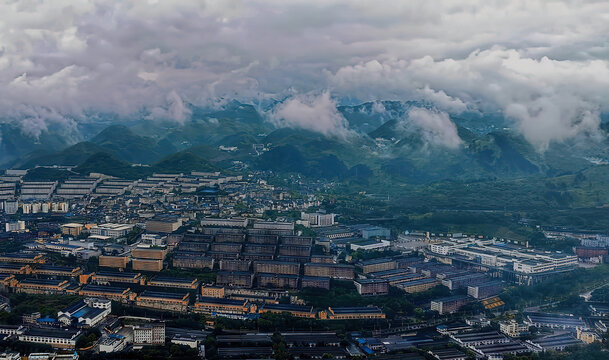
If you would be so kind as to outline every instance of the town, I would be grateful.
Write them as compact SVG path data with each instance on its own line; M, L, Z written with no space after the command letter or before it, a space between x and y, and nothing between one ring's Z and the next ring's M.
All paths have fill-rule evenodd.
M3 359L44 359L109 358L118 354L165 349L166 353L205 358L290 358L459 359L474 358L497 359L571 349L602 341L607 331L609 308L603 280L593 272L607 271L602 263L608 258L609 238L603 234L553 229L545 231L548 238L574 238L581 242L571 251L551 251L481 234L437 233L419 230L396 232L379 224L339 222L340 215L323 211L323 195L333 184L286 177L281 185L273 185L265 173L230 175L217 172L193 172L189 174L157 174L135 182L96 174L53 180L31 179L27 170L8 170L0 179L1 206L5 232L1 233L0 276L2 309ZM564 282L583 271L584 277L572 293L530 300L513 295L555 281ZM568 294L574 295L584 311L574 314L560 309ZM33 312L34 304L46 304Z

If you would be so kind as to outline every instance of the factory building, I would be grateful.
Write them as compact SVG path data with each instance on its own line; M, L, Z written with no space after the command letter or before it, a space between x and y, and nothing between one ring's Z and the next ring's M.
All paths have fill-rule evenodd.
M208 286L206 285L201 287L201 295L202 297L223 298L225 297L225 289L224 287L214 286Z
M177 247L179 251L184 251L201 252L205 252L209 250L210 246L210 244L205 242L191 241L180 241Z
M144 279L140 273L130 272L116 272L100 271L93 274L91 278L92 281L98 284L110 284L114 283L137 284L144 284Z
M203 256L199 253L192 253L180 252L174 254L172 264L174 268L195 269L205 269L203 268L213 269L214 263L214 259L211 257Z
M276 251L276 245L270 244L260 244L246 243L244 249L244 254L267 254L274 255Z
M156 272L160 272L163 268L163 260L159 260L132 258L132 266L133 270L140 271Z
M354 277L354 268L352 265L340 264L331 264L309 263L305 263L304 266L304 275L308 276L319 277L328 277L338 279L347 279L352 280Z
M251 261L243 260L227 259L223 259L219 261L219 268L220 270L229 271L241 271L245 272L250 270L251 266Z
M329 214L316 212L314 213L309 213L301 212L301 220L307 222L313 227L321 227L330 226L334 225L335 221L335 214L331 213Z
M360 261L356 266L365 274L383 271L397 269L397 263L395 259L389 258L381 258L379 259L373 259L364 261Z
M53 348L66 349L74 349L76 345L76 342L81 333L77 331L65 329L52 329L30 328L18 336L19 341L33 343L43 344L52 346Z
M206 227L229 227L242 228L246 228L248 224L248 218L234 218L230 219L214 218L205 218L201 220L201 226Z
M294 289L298 288L298 283L299 279L298 275L260 273L257 274L258 285L259 287L278 288L289 288Z
M179 217L165 216L158 216L146 221L146 231L153 233L171 233L177 230L182 225L182 221Z
M165 345L165 323L159 321L157 322L153 322L141 324L134 326L132 326L133 330L133 339L134 345Z
M374 306L367 307L329 307L327 311L320 312L320 319L325 320L356 320L379 319L384 319L386 316L378 307Z
M59 322L66 326L69 326L73 324L79 327L93 327L99 324L111 313L111 301L106 299L90 298L85 298L70 306L58 312L57 317Z
M67 288L69 284L67 280L43 279L38 279L29 278L19 281L16 285L16 292L20 293L35 294L59 294L64 293Z
M243 245L240 243L234 243L225 242L221 243L212 243L211 246L211 251L218 252L236 253L240 253Z
M31 265L23 264L0 264L0 274L30 274L32 270L33 269L29 266Z
M91 228L89 233L94 236L102 236L112 238L118 238L126 236L133 228L135 226L132 224L123 224L108 223L104 224L100 224Z
M293 234L294 228L294 222L277 222L265 221L255 220L253 227L254 229L269 230L276 230L283 231L290 234Z
M80 235L84 227L82 224L74 223L66 223L68 224L63 224L61 227L61 232L64 236L65 235L76 237Z
M321 277L303 276L301 280L301 288L320 288L328 290L330 289L330 278L328 277Z
M254 273L266 273L281 274L298 275L300 272L300 263L292 262L268 261L258 261L254 263Z
M58 266L46 265L38 266L32 270L32 274L38 275L49 276L55 276L74 277L78 276L84 272L80 267Z
M147 282L148 287L149 286L164 287L173 288L195 290L198 288L199 282L196 278L182 278L170 277L156 276Z
M422 278L414 280L398 283L394 285L408 293L416 293L428 290L437 286L441 284L437 279L431 278Z
M461 295L457 295L455 296L447 297L434 300L431 301L431 310L437 311L441 315L453 313L459 310L463 306L471 302L471 298L469 296Z
M261 313L276 313L278 314L286 312L291 314L292 316L302 318L308 318L313 319L315 318L315 314L312 306L299 305L281 304L266 304L258 311Z
M241 243L245 242L245 234L241 233L224 232L223 230L223 232L219 232L215 234L215 242L222 243Z
M249 308L247 300L236 300L212 297L201 297L194 303L194 311L210 315L226 314L241 315L245 314L249 312Z
M136 297L136 305L142 307L164 310L183 312L187 310L189 302L189 293L173 293L159 292L146 290Z
M136 296L136 293L131 292L130 288L125 288L109 286L93 285L87 285L80 289L78 293L80 296L95 297L121 302L126 302L130 300L134 300Z
M235 272L225 271L218 271L216 279L216 283L221 286L230 286L250 288L253 286L254 274L249 272L241 272L233 271Z
M273 245L278 243L279 241L279 237L278 235L266 234L248 234L247 237L247 242L249 243L260 244L269 244Z
M124 269L126 268L128 263L129 263L129 257L123 256L118 256L100 255L99 258L99 266L102 267L109 267L113 268Z
M164 260L167 253L167 250L163 248L157 248L137 247L130 252L133 258L145 259L158 260Z
M475 285L486 282L490 280L488 276L484 274L480 273L471 273L455 277L444 279L440 282L451 290L462 289L460 288L465 288L471 285Z
M282 245L310 246L312 246L313 242L313 238L311 237L305 237L293 235L282 235L280 241Z
M319 263L332 264L334 263L334 259L332 255L312 255L310 261L312 263Z
M359 294L363 296L372 296L387 295L389 292L389 284L387 280L381 279L359 279L354 281L354 284Z
M33 264L44 264L46 261L42 254L17 253L9 253L7 254L0 255L0 262L16 263Z
M505 286L503 282L499 280L489 281L481 284L473 285L468 286L468 295L476 299L484 299L498 294L502 291Z
M292 256L309 257L311 254L311 246L289 245L285 244L281 244L279 247L278 252L280 256Z

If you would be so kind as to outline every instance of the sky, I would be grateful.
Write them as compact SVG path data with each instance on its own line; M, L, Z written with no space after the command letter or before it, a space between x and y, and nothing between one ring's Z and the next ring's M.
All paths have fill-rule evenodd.
M346 136L351 130L335 109L343 102L390 100L423 100L437 106L433 112L414 111L412 120L445 146L459 146L448 114L458 114L464 111L503 112L532 145L543 151L552 141L560 141L597 130L601 113L609 111L609 1L493 0L411 0L407 1L315 0L252 0L248 1L160 0L139 1L79 0L5 0L0 3L0 119L20 124L22 131L35 137L51 125L72 126L79 121L91 121L90 112L115 113L122 116L144 113L146 118L171 119L179 123L190 120L189 105L218 107L232 99L256 104L272 99L286 100L267 112L267 119L280 126L297 126L330 135Z

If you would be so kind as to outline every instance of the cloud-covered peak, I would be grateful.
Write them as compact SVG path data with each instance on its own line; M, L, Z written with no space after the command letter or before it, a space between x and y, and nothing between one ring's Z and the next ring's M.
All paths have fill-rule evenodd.
M287 127L298 128L318 132L325 135L336 136L346 139L349 136L355 134L348 127L348 121L337 111L336 102L330 96L329 92L326 91L318 95L296 95L287 99L276 105L269 115L270 120L278 127Z

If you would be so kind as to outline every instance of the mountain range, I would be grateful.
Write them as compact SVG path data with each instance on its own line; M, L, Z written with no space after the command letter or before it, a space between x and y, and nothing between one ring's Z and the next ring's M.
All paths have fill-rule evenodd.
M380 176L411 183L423 183L447 180L509 179L531 176L556 176L573 173L605 164L608 158L609 138L605 124L593 140L572 140L551 145L545 152L538 151L519 134L508 127L509 123L501 117L467 113L451 117L461 143L458 148L451 148L430 142L421 128L409 124L408 109L428 106L414 102L381 102L383 111L375 111L376 103L337 107L353 134L347 137L333 136L296 128L277 128L252 105L232 102L219 111L192 107L192 119L183 123L111 118L94 126L83 124L70 134L50 130L44 131L36 138L25 135L15 125L0 124L0 167L30 168L40 165L70 165L83 172L98 171L118 176L135 177L142 175L133 164L141 164L140 169L155 169L159 171L186 171L192 169L229 169L240 163L254 169L301 173L308 176L342 180L367 181L370 177Z

